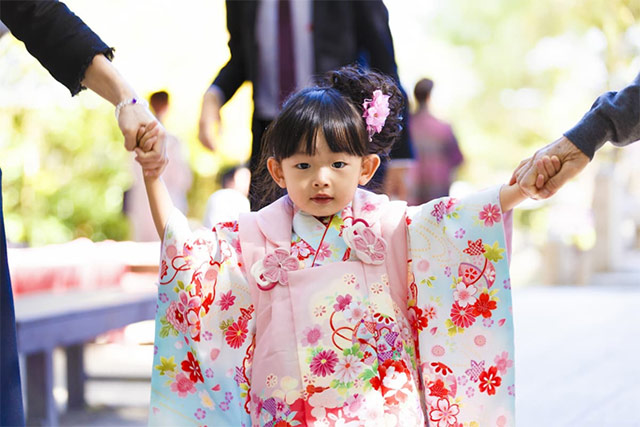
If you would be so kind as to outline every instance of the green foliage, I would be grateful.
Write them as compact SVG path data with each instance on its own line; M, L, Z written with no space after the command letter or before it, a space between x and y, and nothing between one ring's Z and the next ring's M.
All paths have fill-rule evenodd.
M574 124L598 94L621 83L621 75L640 54L640 47L625 40L628 29L640 21L640 2L627 0L552 0L533 1L489 0L478 2L463 0L449 0L442 2L387 2L392 20L405 9L405 14L393 28L400 72L433 76L436 81L436 91L448 77L464 96L453 99L443 117L453 123L467 161L460 177L481 187L501 179L524 158ZM0 165L3 171L2 190L7 235L11 242L32 245L62 242L83 236L95 240L129 238L129 225L122 212L122 194L131 184L130 154L123 150L122 137L113 118L113 107L99 99L99 108L88 107L90 94L83 94L63 107L42 106L35 100L20 100L20 108L8 101L10 89L21 84L33 89L33 82L51 81L39 64L22 60L29 56L18 42L8 42L6 35L0 47L0 56L8 58L0 68L7 77L0 90ZM193 123L197 108L173 111L176 126L169 125L190 148L194 180L188 196L190 218L201 219L208 196L219 187L214 174L225 162L233 162L241 141L249 141L248 107L251 91L246 86L235 108L230 102L221 112L226 115L228 140L215 154L207 153L197 141L197 127ZM539 57L532 55L547 40L569 39L574 51L592 47L585 37L591 32L604 41L604 48L591 52L603 69L608 81L594 83L590 90L571 84L577 77L592 71L590 65L553 63L553 54L543 50ZM195 97L181 105L200 105L201 88L216 71L205 66L207 78L184 78L186 71L196 73L201 67L182 62L176 66L157 67L157 77L173 88L175 80L196 82ZM544 230L546 212L517 210L515 219L519 227ZM218 36L211 50L224 50L217 67L226 61L226 39ZM533 103L519 102L522 94L533 97ZM535 66L540 59L552 61L550 66ZM167 56L180 54L164 46ZM176 101L184 93L186 89L176 90ZM143 69L137 61L128 69ZM126 37L134 44L139 36Z
M79 105L71 110L51 109L42 111L21 109L7 112L12 119L9 129L4 129L6 140L2 147L3 155L3 191L9 241L35 245L64 242L77 237L86 237L96 241L108 239L123 240L128 237L129 230L128 223L122 213L122 192L130 185L129 155L122 147L122 137L109 108L87 109Z
M568 112L571 122L565 122L565 117L551 117L549 106L558 100L560 86L573 77L572 64L562 64L537 70L528 56L544 40L566 37L582 38L591 30L603 35L606 45L601 55L602 64L610 76L628 66L638 53L623 42L625 31L640 19L640 3L627 0L588 0L526 1L494 0L479 2L454 0L441 3L426 25L430 36L447 44L452 49L464 49L470 59L468 72L477 80L475 94L469 101L458 104L452 114L462 142L473 141L462 147L470 154L477 155L478 163L485 163L485 171L493 168L504 169L506 161L521 161L521 153L540 146L542 142L558 136L558 129L567 129L576 122L588 106L581 104L575 115ZM516 91L528 87L536 98L534 105L524 106L505 102L506 90ZM555 58L556 52L546 52L543 59L551 62L563 58ZM574 94L577 99L586 96L591 99L592 94ZM567 109L571 109L576 100L567 100ZM577 43L574 50L585 46ZM494 155L496 148L502 155Z

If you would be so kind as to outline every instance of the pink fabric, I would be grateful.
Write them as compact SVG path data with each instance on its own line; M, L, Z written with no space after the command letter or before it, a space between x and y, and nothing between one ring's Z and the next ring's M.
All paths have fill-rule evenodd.
M255 346L253 350L251 409L253 425L261 424L257 414L271 411L270 406L283 400L291 410L297 410L302 424L333 416L349 418L351 405L356 419L370 414L377 421L388 414L410 420L417 425L423 424L418 375L412 357L405 352L414 345L400 337L400 331L409 330L406 308L407 253L402 250L395 254L389 253L384 263L377 265L360 262L336 262L318 267L288 271L288 286L276 286L267 291L260 290L253 275L248 275L256 316ZM290 247L292 206L286 197L259 212L240 216L239 226L244 266L247 270L275 251ZM358 192L353 203L353 217L364 221L368 225L357 244L371 245L375 253L384 242L392 242L396 248L406 248L405 203L389 203L386 197ZM347 349L356 344L373 355L370 363L379 357L383 382L383 393L352 382L348 357L330 348L334 347ZM371 405L370 411L356 410L357 402L351 402L328 385L339 378L349 385L349 394ZM326 309L332 311L331 328L318 326L324 322L314 308L330 300L339 302ZM372 318L360 330L343 326L368 316ZM312 347L321 346L326 349L307 360ZM401 360L392 361L390 355L396 351L403 355ZM309 377L315 378L313 385L304 385ZM392 379L398 380L399 387L393 390ZM352 280L352 286L345 285L345 280ZM352 363L361 363L358 356ZM379 283L380 288L369 288Z
M159 251L159 243L142 243L109 241L93 242L84 238L65 243L32 248L9 248L8 255L13 291L15 295L41 291L62 291L67 289L80 288L89 289L119 285L127 272L134 266L157 269L157 255Z

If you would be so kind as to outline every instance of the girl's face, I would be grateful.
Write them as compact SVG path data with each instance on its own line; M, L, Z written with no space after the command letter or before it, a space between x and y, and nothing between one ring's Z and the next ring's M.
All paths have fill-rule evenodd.
M297 207L307 213L319 217L329 216L339 212L351 202L358 186L367 184L379 166L381 161L377 155L373 154L362 157L345 153L335 153L330 150L323 135L317 134L315 154L311 155L299 152L288 158L278 161L274 158L269 158L267 166L272 177L281 188L286 188L289 196Z

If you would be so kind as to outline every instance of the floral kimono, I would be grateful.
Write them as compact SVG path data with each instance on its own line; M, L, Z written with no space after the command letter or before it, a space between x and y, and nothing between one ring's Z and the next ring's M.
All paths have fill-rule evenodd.
M321 220L296 209L286 196L260 211L242 216L238 222L218 224L212 231L191 232L183 215L174 210L166 227L162 249L150 418L150 424L156 425L365 426L395 425L464 426L514 426L513 337L505 223L509 216L500 212L497 187L460 200L445 197L415 208L359 189L352 203L339 213Z

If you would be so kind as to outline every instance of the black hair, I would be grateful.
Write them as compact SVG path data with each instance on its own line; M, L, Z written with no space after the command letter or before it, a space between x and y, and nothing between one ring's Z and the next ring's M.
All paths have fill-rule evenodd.
M434 84L432 80L427 78L423 78L417 82L414 88L414 96L419 105L421 105L425 103L431 94Z
M270 177L267 168L267 159L272 156L279 162L301 151L312 156L315 152L317 134L322 133L331 152L344 152L358 156L377 154L385 158L402 131L402 114L404 103L404 97L394 79L384 74L354 66L347 66L338 70L329 72L317 86L306 88L292 95L285 103L282 110L266 130L261 142L262 152L258 174L260 185L259 193L263 197L259 206L264 206L284 193ZM389 114L381 131L369 138L363 114L363 102L372 98L374 90L381 90L384 95L389 95Z

